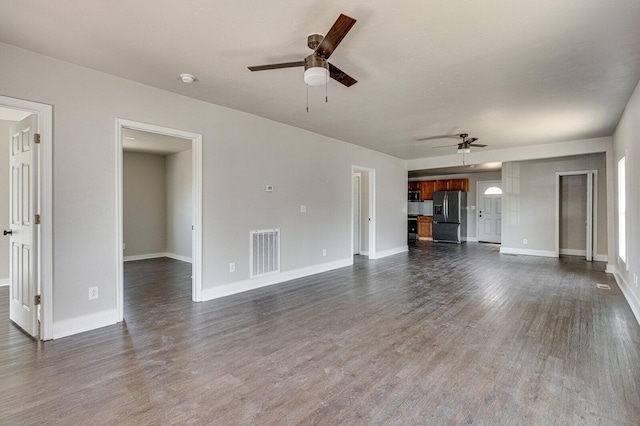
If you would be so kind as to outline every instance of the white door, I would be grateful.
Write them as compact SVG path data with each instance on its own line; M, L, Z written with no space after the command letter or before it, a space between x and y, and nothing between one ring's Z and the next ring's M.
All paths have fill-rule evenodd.
M501 212L502 190L500 181L487 181L485 182L478 182L478 241L486 242L501 243Z
M37 197L38 167L37 147L34 143L34 136L37 132L38 119L37 114L33 114L11 127L10 158L10 231L10 299L10 319L30 335L38 336L38 326L36 305L34 300L37 293L37 233L35 229L35 217L38 199Z

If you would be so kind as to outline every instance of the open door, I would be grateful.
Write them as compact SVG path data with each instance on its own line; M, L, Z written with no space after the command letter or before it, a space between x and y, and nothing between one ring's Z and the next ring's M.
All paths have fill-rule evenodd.
M32 114L11 127L10 158L10 229L3 232L10 237L10 319L27 333L32 336L37 337L39 328L37 314L36 298L38 286L38 237L36 227L40 220L36 215L38 204L38 149L35 138L38 131L38 118L36 114Z

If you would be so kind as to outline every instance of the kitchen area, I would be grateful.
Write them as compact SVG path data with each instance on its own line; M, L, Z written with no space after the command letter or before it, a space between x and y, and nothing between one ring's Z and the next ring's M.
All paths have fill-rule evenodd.
M462 243L466 234L466 197L469 190L469 178L461 178L457 179L447 179L408 181L408 242L422 240L439 242Z

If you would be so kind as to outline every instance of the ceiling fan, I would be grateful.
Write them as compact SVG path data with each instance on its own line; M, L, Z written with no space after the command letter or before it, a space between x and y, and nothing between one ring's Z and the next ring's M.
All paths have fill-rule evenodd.
M436 146L432 148L442 148L456 146L458 147L457 153L467 154L471 152L471 146L481 148L488 146L483 144L475 144L474 142L478 140L478 138L469 138L467 133L462 133L455 135L462 139L461 143L450 145ZM429 138L425 138L421 140L426 140Z
M312 34L307 37L307 46L315 52L300 61L272 64L247 67L252 71L259 71L303 66L305 67L304 78L305 83L310 86L320 86L326 84L329 76L340 83L348 87L356 83L357 81L327 61L333 52L355 23L356 20L343 14L341 14L328 32L324 37L319 34Z

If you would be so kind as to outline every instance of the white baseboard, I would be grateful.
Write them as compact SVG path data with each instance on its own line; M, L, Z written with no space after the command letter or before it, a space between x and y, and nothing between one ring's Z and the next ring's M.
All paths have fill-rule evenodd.
M608 256L606 255L600 254L596 254L593 256L593 260L601 262L608 262Z
M360 251L359 255L366 256L370 255L369 254L369 252L367 251Z
M376 253L376 255L375 259L378 259L390 256L397 254L403 253L408 251L408 246L406 245L382 251Z
M462 239L467 242L477 242L479 241L478 238L474 237L463 237Z
M178 254L172 253L166 252L168 253L164 253L165 257L189 263L193 263L192 259L191 257L183 256Z
M4 279L0 279L0 287L4 286L8 286L10 282L8 277Z
M606 273L615 274L617 269L615 265L613 264L607 264L606 267L605 271Z
M614 275L615 279L629 305L630 306L635 317L637 322L640 324L640 299L637 294L633 291L631 287L627 282L622 275L617 272L617 269Z
M202 289L202 300L205 301L219 298L251 290L280 283L336 269L353 265L353 257L350 258L326 263L284 272L259 278L252 279L215 287Z
M118 318L117 309L110 309L112 310L103 311L88 315L54 322L52 326L53 330L53 339L57 339L103 327L116 324Z
M560 251L560 255L579 256L586 256L586 250L573 249L569 249L561 248Z
M192 263L192 258L172 253L164 252L159 253L155 253L139 255L127 256L124 257L124 262L133 261L144 260L158 258L166 257L190 263Z
M126 256L123 258L124 262L142 260L152 259L156 258L165 257L165 253L150 253L152 254L134 255L130 256Z
M555 251L535 250L515 248L512 248L501 246L500 251L501 254L509 254L526 255L546 257L557 257Z

